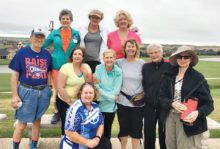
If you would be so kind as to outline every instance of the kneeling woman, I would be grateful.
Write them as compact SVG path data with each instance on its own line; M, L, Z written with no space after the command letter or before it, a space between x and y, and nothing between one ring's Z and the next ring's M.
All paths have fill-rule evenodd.
M77 94L77 96L78 100L71 105L67 112L65 124L65 134L61 141L60 148L63 149L67 149L71 148L78 149L82 149L93 148L98 145L101 137L103 133L104 125L104 123L101 112L98 105L99 104L97 104L91 101L98 99L99 95L97 88L91 83L87 83L82 84Z

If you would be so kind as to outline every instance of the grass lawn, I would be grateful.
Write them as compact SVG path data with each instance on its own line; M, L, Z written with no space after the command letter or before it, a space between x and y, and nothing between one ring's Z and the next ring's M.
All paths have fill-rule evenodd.
M208 84L210 85L211 93L214 100L214 103L215 109L209 117L220 123L220 71L220 67L219 62L208 62L200 61L198 65L194 68L201 72L206 76L204 77L212 77L217 78L219 79L208 80ZM14 117L14 113L15 111L10 107L11 94L0 93L0 113L4 113L7 114L7 118L3 120L0 121L0 137L12 137L14 128L13 129ZM6 91L10 91L11 90L10 85L10 80L11 74L0 74L0 92ZM41 129L41 136L44 137L60 137L61 131L60 133L60 129L53 130L45 129ZM119 130L119 126L117 120L117 115L116 117L113 124L112 133L112 137L117 137L118 132ZM211 137L218 138L220 138L220 130L211 130ZM51 114L53 113L53 106L52 102L46 113ZM26 130L22 136L27 137L27 130ZM149 61L149 58L144 58L145 61Z

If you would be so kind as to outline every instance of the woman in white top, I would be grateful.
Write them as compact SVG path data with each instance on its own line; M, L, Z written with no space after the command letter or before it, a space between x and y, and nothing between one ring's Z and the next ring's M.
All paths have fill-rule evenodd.
M88 50L86 50L85 61L91 67L93 74L95 71L96 65L100 64L100 63L102 59L102 53L107 49L107 34L108 34L107 30L103 28L100 24L101 21L104 17L103 13L101 11L97 10L93 10L89 13L88 17L90 21L89 24L82 26L79 28L80 38L81 39L80 46L84 47Z

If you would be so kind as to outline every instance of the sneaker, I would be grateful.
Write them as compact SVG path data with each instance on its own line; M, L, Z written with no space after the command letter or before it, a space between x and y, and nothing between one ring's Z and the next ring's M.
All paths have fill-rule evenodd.
M51 124L56 124L60 119L59 113L57 112L58 113L54 113L54 115L53 115L51 120Z

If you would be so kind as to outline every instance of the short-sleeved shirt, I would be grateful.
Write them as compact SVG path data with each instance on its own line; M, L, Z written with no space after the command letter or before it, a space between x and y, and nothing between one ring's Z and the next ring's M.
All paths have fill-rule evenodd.
M141 59L140 59L135 62L129 62L124 58L120 59L119 58L116 62L116 66L117 65L122 69L123 79L121 90L122 91L128 95L134 95L143 92L142 81L142 75L141 71L144 63L146 63ZM134 105L130 103L130 102L124 95L120 94L119 95L119 99L118 97L117 103L122 105L130 107L134 107Z
M124 44L125 43L122 43L120 39L118 34L118 30L114 31L108 34L107 45L110 49L113 49L116 53L116 59L117 59L125 57L123 56L122 47ZM134 32L130 30L129 31L127 37L126 41L127 40L130 39L134 39L140 44L141 44L141 40L139 36L139 35Z
M17 72L19 72L19 80L20 82L31 86L46 85L48 76L47 77L47 72L51 71L52 67L51 61L51 57L50 53L46 50L42 48L41 47L41 51L38 53L32 50L30 46L29 46L19 50L14 57L8 67L13 70Z
M97 130L100 125L104 124L103 118L100 110L98 104L97 104L93 102L91 104L91 110L87 109L87 108L80 98L79 99L71 105L67 112L66 118L65 125L64 129L70 131L79 133L81 136L86 138L87 139L91 139L95 137ZM75 149L83 148L81 149L87 148L86 146L80 145L76 143L72 143L72 147Z
M74 68L72 63L67 63L63 65L59 71L63 73L66 77L67 76L66 84L65 86L65 90L70 98L71 98L72 101L75 101L77 99L75 93L76 95L76 91L79 89L80 85L84 83L85 81L83 74L82 76L77 76L74 71ZM88 64L83 64L89 73L90 71L91 73L91 70ZM59 98L63 100L61 96L59 95L61 94L58 94Z

